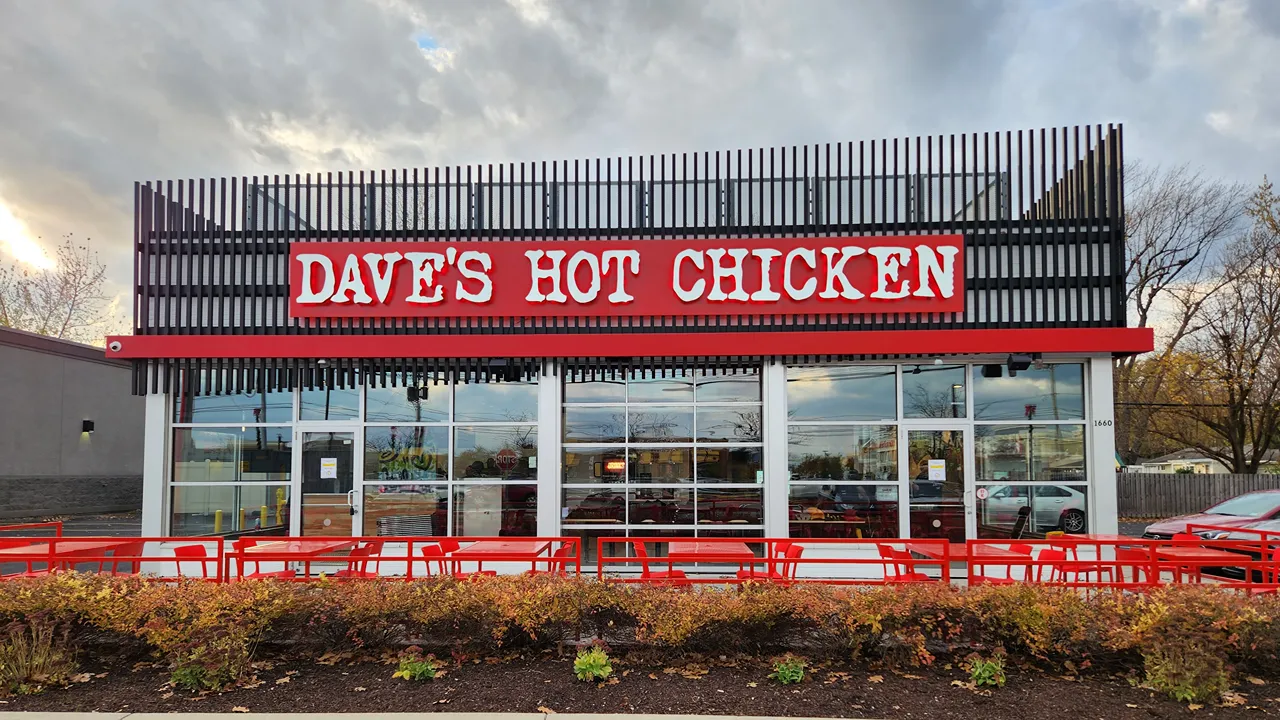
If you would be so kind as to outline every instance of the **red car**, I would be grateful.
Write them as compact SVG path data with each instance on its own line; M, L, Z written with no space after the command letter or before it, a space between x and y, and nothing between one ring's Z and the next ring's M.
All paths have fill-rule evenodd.
M1186 532L1189 524L1243 528L1255 523L1271 520L1280 519L1280 489L1249 492L1235 497L1213 506L1201 513L1181 516L1151 524L1147 527L1143 537L1154 539L1170 539L1174 534Z

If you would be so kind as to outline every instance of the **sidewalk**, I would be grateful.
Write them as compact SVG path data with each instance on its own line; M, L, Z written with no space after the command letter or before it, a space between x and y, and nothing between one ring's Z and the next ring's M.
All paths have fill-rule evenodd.
M708 715L677 715L566 713L547 714L539 713L146 713L0 712L0 720L176 720L296 720L411 720L541 720L553 718L557 720L826 720L822 718L788 718Z

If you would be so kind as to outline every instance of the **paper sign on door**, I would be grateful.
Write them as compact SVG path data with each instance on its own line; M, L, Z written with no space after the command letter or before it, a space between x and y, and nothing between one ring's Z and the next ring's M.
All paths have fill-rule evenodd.
M928 465L928 477L930 481L944 482L946 479L946 460L938 460L930 459Z
M322 457L320 461L320 479L337 479L337 458L324 458Z

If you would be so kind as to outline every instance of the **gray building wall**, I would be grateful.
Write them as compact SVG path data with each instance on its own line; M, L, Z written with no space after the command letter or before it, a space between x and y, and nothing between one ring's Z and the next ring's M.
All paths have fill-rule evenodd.
M129 365L106 360L101 349L0 327L0 518L9 518L135 510L141 508L144 410L143 398L131 396ZM82 434L82 422L87 419L96 423L93 434Z

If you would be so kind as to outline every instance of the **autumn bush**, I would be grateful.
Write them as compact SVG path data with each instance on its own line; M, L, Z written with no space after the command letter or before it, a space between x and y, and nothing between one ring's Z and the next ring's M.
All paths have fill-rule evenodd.
M660 655L692 653L745 653L767 658L789 653L828 660L914 666L981 656L1007 658L1013 668L1032 663L1062 671L1130 672L1139 681L1187 702L1215 698L1243 673L1273 673L1280 644L1280 600L1201 586L1171 586L1147 594L1095 593L1035 585L983 586L965 590L937 584L871 588L746 583L743 587L685 589L548 576L301 583L251 581L219 585L194 580L165 582L64 573L48 577L0 582L0 694L62 683L85 661L101 663L127 652L144 652L169 665L175 685L196 689L224 687L247 678L254 658L308 653L358 657L402 654L409 646L443 657L604 644L611 648Z

